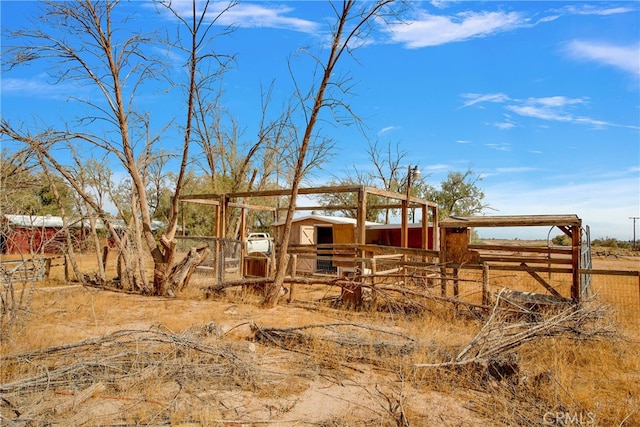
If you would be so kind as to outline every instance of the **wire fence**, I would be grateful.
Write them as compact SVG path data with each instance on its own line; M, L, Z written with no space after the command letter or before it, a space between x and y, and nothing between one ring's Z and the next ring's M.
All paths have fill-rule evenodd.
M242 242L237 240L211 237L197 237L178 237L178 249L186 252L192 247L207 244L211 250L209 257L195 270L196 278L202 281L219 282L239 278L241 273L242 251Z

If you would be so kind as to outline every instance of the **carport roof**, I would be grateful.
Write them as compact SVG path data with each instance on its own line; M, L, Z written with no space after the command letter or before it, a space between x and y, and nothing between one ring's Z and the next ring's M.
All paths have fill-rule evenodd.
M523 215L501 216L473 216L465 217L451 216L439 222L439 228L445 228L485 227L515 227L538 226L581 226L582 221L576 214L559 214L557 215Z

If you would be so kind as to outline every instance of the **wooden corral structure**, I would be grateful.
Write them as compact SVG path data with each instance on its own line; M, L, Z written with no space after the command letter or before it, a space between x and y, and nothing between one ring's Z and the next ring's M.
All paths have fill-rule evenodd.
M585 295L586 291L584 280L581 281L581 273L583 254L582 220L575 215L525 215L523 216L496 216L450 217L440 222L440 264L445 278L448 270L453 270L454 282L454 297L457 289L455 277L460 269L483 269L487 275L489 270L506 271L525 271L533 277L554 297L559 300L570 299L577 302ZM520 227L535 227L556 227L571 239L571 247L532 247L508 245L470 244L471 228ZM564 273L572 276L570 295L561 295L552 284L538 273ZM442 281L442 294L446 294L447 279ZM483 300L487 301L486 295Z
M398 209L403 220L399 228L404 248L409 248L410 232L408 221L410 210L419 211L423 220L419 227L421 250L436 252L438 245L438 233L433 233L434 226L437 230L437 205L433 202L404 194L363 186L326 186L324 187L300 188L298 192L299 196L309 196L340 193L351 193L356 203L351 206L297 206L296 211L324 211L333 210L337 211L352 210L355 218L351 220L335 218L330 231L332 244L327 249L320 240L316 239L314 246L314 256L318 255L317 248L333 256L351 254L351 259L357 258L361 260L367 255L364 247L367 243L367 209ZM232 209L240 209L240 236L246 236L247 226L246 222L247 212L251 210L263 210L272 211L274 215L274 223L278 223L280 209L254 203L267 198L287 198L291 192L288 188L278 190L251 191L221 194L183 195L179 200L184 203L197 203L215 206L215 238L219 241L224 240L227 235L226 213ZM305 237L309 237L310 228L304 229L305 224L300 222L298 230L293 232L289 255L298 255L300 251L309 254L309 244L301 244ZM375 196L376 200L387 200L385 204L372 204L370 196ZM429 233L429 220L433 231ZM219 249L214 249L213 253L220 253ZM240 260L240 265L245 265L244 260ZM346 244L350 248L339 247ZM329 235L322 235L323 240ZM244 259L247 254L241 254ZM341 262L337 259L336 265Z
M300 188L299 196L346 192L354 193L355 206L298 206L296 211L340 210L351 209L355 212L355 219L314 215L295 216L288 249L290 276L327 274L339 277L380 277L375 274L410 274L414 277L423 277L430 286L439 280L441 285L441 297L449 299L448 284L453 282L453 301L458 299L458 272L463 269L474 269L483 271L483 305L491 302L488 277L489 271L524 271L545 289L545 293L560 302L580 301L587 295L590 264L584 263L585 247L589 251L588 232L583 233L582 220L576 215L540 215L451 217L439 222L435 203L402 194L362 186ZM181 202L210 204L215 207L216 224L215 235L220 242L227 236L225 213L232 209L240 209L240 235L245 236L247 210L256 209L272 211L275 218L273 232L277 243L282 224L277 221L277 209L250 203L270 197L288 197L290 190L268 190L263 191L181 196ZM534 247L507 245L471 244L472 229L484 227L546 227L559 229L571 239L571 247L550 246ZM245 253L236 262L243 277L265 275L271 277L274 273L274 257L249 262ZM373 224L365 221L367 209L397 208L404 219L400 225ZM550 279L552 273L571 278L570 291L566 292ZM421 210L423 220L418 224L408 224L409 209ZM368 195L389 200L387 204L368 204ZM255 266L255 262L270 264L264 267ZM586 245L583 238L585 233L587 237Z

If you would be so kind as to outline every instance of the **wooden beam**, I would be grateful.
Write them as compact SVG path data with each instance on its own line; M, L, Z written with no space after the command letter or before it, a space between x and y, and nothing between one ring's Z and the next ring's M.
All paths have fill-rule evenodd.
M572 249L567 247L549 247L537 246L539 247L531 246L503 245L481 244L471 244L467 246L470 249L482 251L500 251L523 252L559 254L567 255L568 256L572 254Z
M520 265L525 268L527 272L552 294L558 298L563 298L562 295L549 284L539 275L534 271L529 269L528 270L528 265L526 263L522 262Z
M366 228L367 206L367 189L363 186L358 193L357 225L356 238L356 243L363 245L366 243Z
M498 256L482 255L481 253L480 258L481 262L512 262L523 263L521 262L533 263L556 264L573 265L573 260L569 258L535 258L524 256Z
M514 216L487 216L465 217L450 217L441 221L439 226L442 228L499 227L518 227L541 226L555 226L559 227L576 226L581 226L581 220L575 215L518 215Z

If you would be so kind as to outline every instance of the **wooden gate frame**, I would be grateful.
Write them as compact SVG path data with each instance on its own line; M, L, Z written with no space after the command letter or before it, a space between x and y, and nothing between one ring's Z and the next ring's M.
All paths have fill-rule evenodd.
M446 269L451 267L455 270L462 268L481 269L486 262L497 261L511 265L492 266L493 269L516 271L526 271L546 288L551 293L556 296L561 295L537 273L542 272L553 272L568 273L572 275L571 298L574 302L579 302L581 298L580 284L581 264L582 220L575 215L542 215L450 217L439 223L441 248L440 253L440 263L443 270L443 277L446 277ZM526 257L514 257L509 255L494 257L485 257L480 253L481 249L496 251L513 251L515 246L485 245L469 245L470 228L503 227L531 227L540 226L557 227L571 239L571 249L551 249L539 247L539 251L570 254L570 268L547 267L533 266L528 265ZM443 280L442 292L446 294L446 281ZM528 248L532 252L536 252L536 248Z

